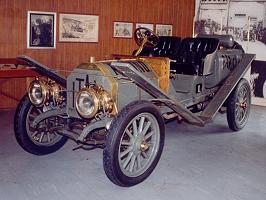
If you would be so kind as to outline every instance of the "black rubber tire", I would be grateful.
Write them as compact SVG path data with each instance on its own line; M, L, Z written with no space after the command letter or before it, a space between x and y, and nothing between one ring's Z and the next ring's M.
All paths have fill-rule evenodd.
M103 152L103 162L104 170L107 176L114 184L125 187L129 187L137 184L145 180L152 172L156 166L160 158L161 154L163 150L165 134L165 124L160 112L155 105L148 101L140 100L139 101L135 101L131 103L124 107L112 122L110 128L106 141L106 145ZM136 177L129 177L124 174L120 168L118 159L119 143L124 131L128 124L134 117L143 112L152 114L157 120L159 127L160 131L160 135L159 148L157 153L149 168L142 174Z
M249 82L245 79L241 79L234 89L231 93L227 100L227 121L230 129L234 131L238 131L242 129L246 124L247 123L250 112L251 102L251 90ZM246 111L240 122L237 118L236 113L236 112L238 100L238 96L242 89L246 90L247 94L246 105Z
M50 146L40 146L35 144L30 138L27 133L26 124L26 120L27 114L32 106L33 106L29 99L28 95L26 93L20 101L17 107L14 118L14 127L15 137L19 145L26 151L32 154L37 155L44 155L52 153L56 151L62 147L66 142L67 141L67 137L63 136L58 142Z

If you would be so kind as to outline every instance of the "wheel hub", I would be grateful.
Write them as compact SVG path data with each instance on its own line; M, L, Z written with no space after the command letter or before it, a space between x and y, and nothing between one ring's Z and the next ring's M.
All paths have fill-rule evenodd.
M144 140L140 145L140 151L143 152L147 151L148 150L150 145L146 142Z
M150 146L145 140L143 136L137 136L132 143L133 143L133 151L135 155L137 155L142 152L144 152L148 150Z
M247 103L245 102L244 102L240 104L240 107L244 109L248 108L247 107Z

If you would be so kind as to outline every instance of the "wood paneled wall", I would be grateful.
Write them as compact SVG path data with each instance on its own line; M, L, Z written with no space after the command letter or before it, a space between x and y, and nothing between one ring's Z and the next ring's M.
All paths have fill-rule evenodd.
M0 48L0 58L12 58L18 55L24 54L32 57L45 65L63 70L71 70L81 62L88 61L90 56L94 56L97 60L110 58L110 54L130 54L137 46L132 39L113 38L113 21L123 21L137 23L152 23L173 24L173 35L184 37L192 35L192 31L195 1L193 0L74 0L0 0L0 23L1 27ZM60 13L86 14L99 15L99 43L68 43L58 42L58 24L57 27L57 40L56 49L49 49L45 50L35 49L27 49L26 44L27 11L46 11ZM13 95L17 98L21 97L25 91L25 80L0 80L0 89L8 94ZM4 108L15 107L17 102L0 94L0 108ZM57 15L57 25L59 21L59 15Z

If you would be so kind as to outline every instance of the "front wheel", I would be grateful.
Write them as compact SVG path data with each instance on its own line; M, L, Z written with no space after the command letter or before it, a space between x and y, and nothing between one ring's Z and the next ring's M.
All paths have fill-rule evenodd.
M227 103L227 119L230 130L237 131L243 128L246 124L247 123L250 111L251 103L251 91L249 83L246 79L241 79L232 92L228 98Z
M43 155L55 152L63 146L67 142L67 138L58 134L53 128L60 125L62 122L59 117L54 117L46 119L39 123L37 128L32 125L32 124L36 116L37 116L43 112L42 108L35 107L30 101L28 95L25 95L21 100L16 110L14 120L14 130L16 139L19 145L26 151L33 154L38 155Z
M151 103L147 101L136 101L129 104L121 110L117 117L113 120L107 137L106 144L103 154L103 161L105 173L112 182L120 186L129 187L137 184L145 180L152 172L156 166L160 158L164 144L165 130L163 118L157 108Z

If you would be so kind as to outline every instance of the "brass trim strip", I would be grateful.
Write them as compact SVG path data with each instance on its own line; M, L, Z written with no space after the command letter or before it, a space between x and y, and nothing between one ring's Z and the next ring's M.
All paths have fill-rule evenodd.
M117 103L118 93L118 84L116 80L113 76L112 74L105 64L101 63L97 63L99 62L95 63L94 63L107 79L111 85L111 95L113 102L114 100L115 107L114 105L115 113L119 112L117 110L117 105L116 107Z

